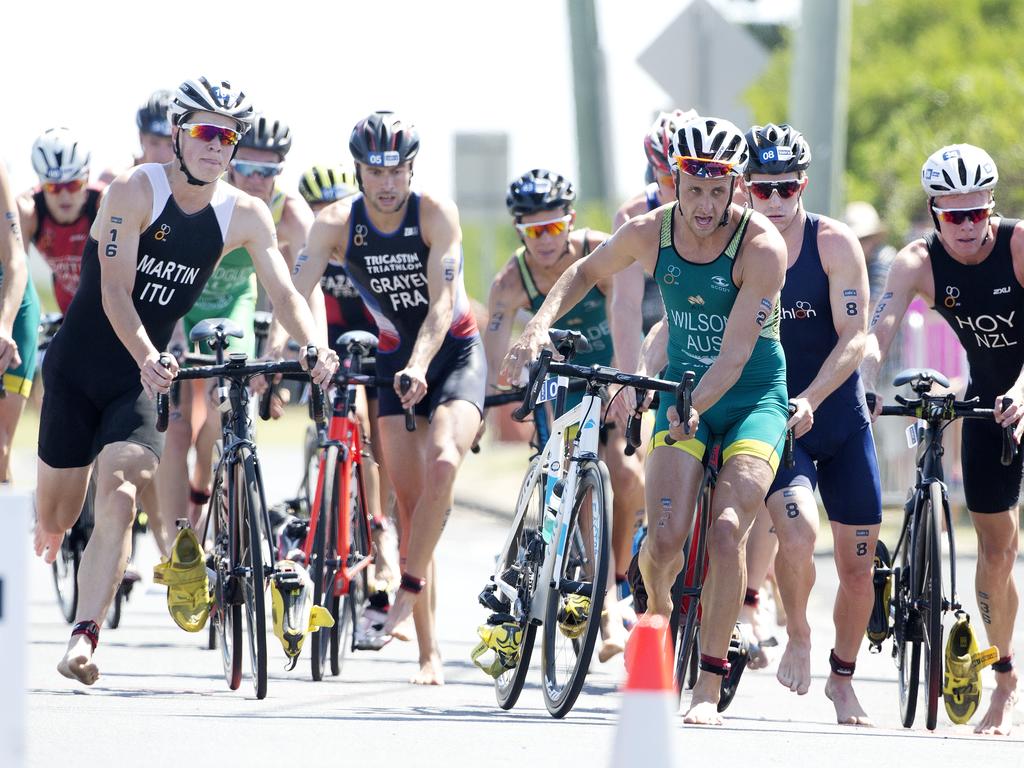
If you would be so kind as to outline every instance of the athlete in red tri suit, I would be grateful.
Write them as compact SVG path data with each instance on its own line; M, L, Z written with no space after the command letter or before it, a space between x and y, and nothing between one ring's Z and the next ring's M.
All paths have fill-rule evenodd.
M36 139L32 149L32 162L41 184L23 195L17 200L24 240L33 244L52 271L54 293L61 312L66 312L79 284L82 252L99 207L101 187L88 185L90 152L66 128L52 128Z

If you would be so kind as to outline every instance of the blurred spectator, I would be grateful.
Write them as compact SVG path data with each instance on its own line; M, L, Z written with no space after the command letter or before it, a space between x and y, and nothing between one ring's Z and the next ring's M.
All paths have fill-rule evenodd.
M865 256L868 271L870 295L869 307L872 313L884 287L889 268L897 250L886 242L887 229L882 223L876 210L871 203L864 201L853 201L847 205L843 219L859 240Z

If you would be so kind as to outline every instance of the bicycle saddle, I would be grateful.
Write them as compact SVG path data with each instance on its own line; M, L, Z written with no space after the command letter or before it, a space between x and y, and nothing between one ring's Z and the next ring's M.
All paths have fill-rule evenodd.
M578 331L570 330L549 329L549 336L558 353L568 360L577 354L592 352L592 347L586 337Z
M920 393L925 393L929 391L933 383L948 388L950 384L949 380L941 373L933 369L925 368L910 368L898 373L893 382L894 387L900 387L909 383L914 391Z
M226 318L209 318L201 321L192 328L189 337L193 343L200 342L215 337L219 334L225 336L230 336L243 339L244 334L243 329L235 322Z
M346 349L350 352L354 352L358 351L361 356L367 356L373 354L376 350L378 343L377 337L369 332L356 330L347 332L338 337L335 342L338 347Z

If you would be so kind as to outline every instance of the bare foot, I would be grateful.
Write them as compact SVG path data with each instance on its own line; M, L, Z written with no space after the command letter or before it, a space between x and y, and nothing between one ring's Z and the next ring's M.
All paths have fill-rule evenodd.
M36 522L34 537L34 546L35 554L42 557L47 564L52 564L56 559L60 549L64 534L54 534L44 531L40 523Z
M429 658L420 661L420 667L418 672L410 680L411 683L418 685L426 685L443 686L445 683L442 662L439 652L435 650Z
M852 680L848 677L841 677L833 674L828 677L825 687L825 696L833 702L836 711L837 723L841 725L850 725L870 727L874 725L864 711L860 704L852 685Z
M1016 676L999 674L997 678L997 687L993 690L989 708L981 722L975 729L976 734L1007 736L1011 733L1013 722L1013 711L1018 699L1016 691ZM1009 678L1009 684L1004 686L1002 678Z
M408 630L408 623L411 619L416 599L416 595L404 589L399 589L394 604L388 612L388 618L384 625L382 632L393 636L397 639L410 640L411 634ZM402 638L395 634L396 628Z
M741 633L748 643L748 651L747 668L753 670L762 669L766 667L770 664L771 660L766 650L761 644L760 632L758 626L749 624L741 621L739 625Z
M723 720L720 714L717 710L717 702L697 700L697 696L695 693L691 700L690 706L684 715L683 720L684 724L717 725L722 725Z
M97 666L92 660L93 648L87 637L83 635L74 635L69 642L67 650L63 658L57 667L58 672L69 679L77 680L86 685L93 685L99 677L99 671Z
M415 635L415 623L411 615L394 627L390 633L391 637L402 642L408 642L412 640Z
M601 621L601 630L602 644L598 654L599 662L604 663L624 651L627 635L618 607L617 602L614 606L602 612ZM609 595L605 600L614 600L614 595Z
M780 660L777 672L777 679L783 686L803 696L808 692L811 679L810 670L810 644L790 639Z

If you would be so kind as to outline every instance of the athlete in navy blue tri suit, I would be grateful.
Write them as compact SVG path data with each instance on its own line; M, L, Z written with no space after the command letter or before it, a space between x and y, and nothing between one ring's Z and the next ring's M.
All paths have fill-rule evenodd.
M394 376L394 386L378 388L380 454L395 490L401 524L400 552L403 572L398 596L380 630L399 639L410 639L412 632L408 619L413 615L421 668L411 681L422 684L443 684L433 611L435 586L433 554L452 506L454 478L477 433L483 406L486 366L482 344L463 284L460 224L455 204L435 196L411 192L410 185L419 139L415 127L389 112L376 112L355 125L349 140L361 193L332 204L319 214L293 276L299 291L310 296L331 261L344 266L374 317L379 331L377 375ZM415 408L418 429L411 433L405 430L403 409ZM404 375L412 384L403 394L400 384Z
M182 83L171 105L176 161L164 165L143 163L114 180L108 189L84 250L80 284L42 366L46 385L40 420L37 502L36 553L53 562L65 531L73 525L82 508L94 459L96 463L95 526L81 564L76 622L58 672L90 686L100 677L94 657L102 619L125 571L137 495L149 485L157 466L163 442L155 427L154 394L168 392L177 368L171 356L161 356L179 319L189 310L224 252L245 246L284 326L300 341L319 347L319 359L311 375L323 384L337 369L337 360L304 301L294 289L276 242L269 209L260 201L220 181L240 137L251 125L252 110L243 93L222 81L200 78Z
M778 681L795 692L805 695L810 685L810 629L807 619L807 602L815 577L813 552L819 517L813 489L818 488L831 524L839 586L834 613L836 634L825 693L833 702L839 724L871 725L850 683L873 604L872 572L874 551L881 520L880 483L864 392L857 369L863 357L867 326L868 281L865 260L857 238L843 222L807 212L801 202L812 154L804 137L789 125L752 126L746 135L750 154L745 180L750 206L773 221L787 243L788 257L787 274L780 301L782 320L780 334L787 361L787 387L794 412L789 422L796 438L793 469L781 465L767 496L767 506L780 544L774 568L787 614L788 643L778 666Z
M1013 723L1017 678L1012 658L1013 629L1018 608L1018 592L1012 576L1018 549L1018 505L1022 474L1022 454L1008 467L1001 466L1001 427L1015 424L1018 443L1024 424L1024 325L1021 313L1024 302L1024 222L994 215L993 194L999 178L995 162L985 150L967 143L941 147L924 162L921 179L936 229L904 247L894 259L885 288L873 315L867 353L862 369L866 388L874 390L880 367L910 302L918 295L934 307L956 333L967 354L970 376L966 397L979 397L982 406L996 408L995 421L966 420L962 427L962 460L965 497L979 541L975 590L988 641L999 649L1002 657L993 665L996 681L988 710L974 731L994 735L1009 735ZM1011 406L1002 408L1003 397L1011 398ZM876 399L876 414L883 403Z

